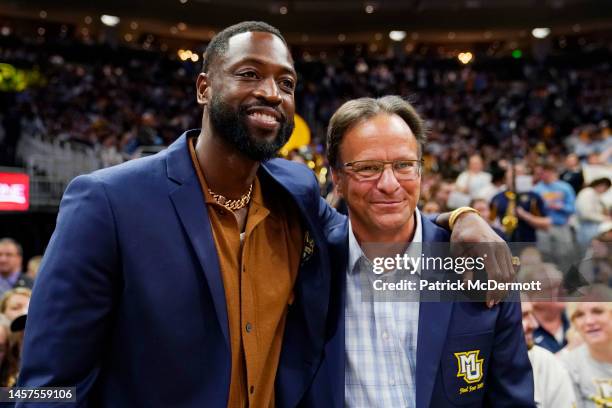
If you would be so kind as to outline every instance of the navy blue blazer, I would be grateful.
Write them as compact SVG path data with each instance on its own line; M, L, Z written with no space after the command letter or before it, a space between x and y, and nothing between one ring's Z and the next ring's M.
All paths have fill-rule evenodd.
M491 309L482 302L420 302L417 347L416 382L416 404L417 408L470 407L535 407L533 396L533 376L524 338L520 306L519 302L503 302ZM344 407L345 351L344 310L346 268L348 253L348 222L331 229L329 237L334 277L332 288L324 358L312 386L304 396L301 402L304 407ZM454 353L471 352L479 350L477 360L482 359L482 380L469 384L460 376L458 360ZM449 232L434 225L427 217L422 217L423 242L449 242Z
M62 200L56 227L40 269L29 309L19 386L76 386L77 403L64 404L68 407L227 407L231 367L225 295L214 241L201 189L189 155L185 133L166 150L156 155L78 177L68 187ZM262 165L258 174L263 185L288 194L299 208L302 223L307 236L294 292L295 300L289 308L278 376L279 387L290 384L277 401L277 406L296 406L311 382L322 358L331 278L326 228L343 221L320 197L318 184L312 172L304 166L276 158Z

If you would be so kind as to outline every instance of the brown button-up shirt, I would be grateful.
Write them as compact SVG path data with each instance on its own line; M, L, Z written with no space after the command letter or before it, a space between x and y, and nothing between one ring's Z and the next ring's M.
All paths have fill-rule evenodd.
M231 378L228 407L274 407L274 384L281 348L288 304L292 302L294 285L299 265L303 241L303 235L298 212L290 198L273 191L264 192L258 178L255 179L242 242L237 220L233 213L217 203L209 192L205 178L198 163L194 146L196 137L188 143L192 160L203 192L218 254L227 307L231 355Z

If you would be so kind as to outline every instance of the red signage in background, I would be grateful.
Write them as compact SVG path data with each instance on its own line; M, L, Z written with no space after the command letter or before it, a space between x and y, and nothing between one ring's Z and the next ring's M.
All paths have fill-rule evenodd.
M24 173L4 173L0 172L0 211L27 211L29 207L29 176Z

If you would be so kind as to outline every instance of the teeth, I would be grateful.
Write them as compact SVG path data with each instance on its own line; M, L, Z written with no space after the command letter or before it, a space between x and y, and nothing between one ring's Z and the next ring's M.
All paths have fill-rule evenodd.
M270 123L276 123L276 118L270 115L263 113L257 112L253 112L255 113L249 114L253 117L259 120Z

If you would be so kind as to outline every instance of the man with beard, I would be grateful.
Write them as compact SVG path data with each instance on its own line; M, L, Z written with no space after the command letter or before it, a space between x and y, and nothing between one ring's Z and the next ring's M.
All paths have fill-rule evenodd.
M295 406L312 381L323 353L331 274L326 236L331 226L344 221L321 200L317 179L307 167L272 158L292 133L296 76L289 50L279 31L265 23L247 22L224 29L210 42L196 86L198 103L203 106L202 129L185 132L170 148L156 155L76 178L64 193L56 228L43 261L29 311L20 386L76 386L77 406L137 407L240 407ZM474 230L479 238L488 236L474 214L460 217L462 234Z

